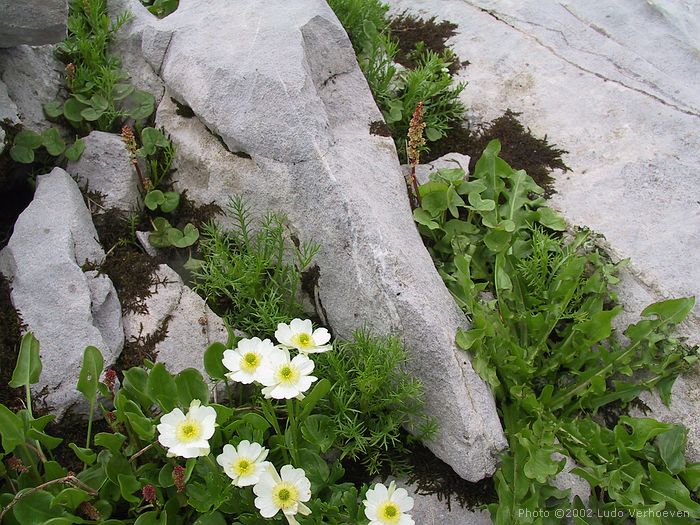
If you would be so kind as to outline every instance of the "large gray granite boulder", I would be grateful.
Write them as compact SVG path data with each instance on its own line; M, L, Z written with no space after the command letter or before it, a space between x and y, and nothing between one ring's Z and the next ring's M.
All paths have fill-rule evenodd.
M77 185L63 169L55 168L51 173L37 177L37 189L33 200L18 219L7 247L0 252L0 272L11 279L12 301L27 328L40 341L43 370L40 383L32 389L37 393L46 388L46 401L60 417L67 409L76 404L81 405L82 399L76 388L84 350L87 345L94 345L103 352L106 367L113 364L122 349L124 337L119 300L110 279L93 271L82 271L85 263L99 264L105 257L90 216Z
M19 46L14 48L0 49L0 78L6 86L9 97L16 106L21 121L24 126L35 131L40 132L55 125L48 122L43 111L43 106L48 103L59 99L59 95L62 85L62 76L63 66L54 56L55 46L51 45L37 47Z
M37 46L59 42L66 38L66 28L68 12L68 0L0 0L0 12L2 16L0 20L0 47L12 47L24 44Z
M116 208L126 213L134 212L142 206L142 200L138 185L139 181L138 176L131 162L129 153L120 135L96 131L92 131L85 139L85 150L78 161L68 163L66 170L82 185L91 191L99 192L103 196L102 203L102 209Z
M192 109L196 118L180 117L166 94L158 112L157 125L166 127L178 149L177 183L194 198L225 205L232 192L240 193L257 213L282 210L288 214L290 231L303 241L314 240L322 246L316 260L320 276L318 280L319 313L338 336L346 337L363 324L379 333L400 333L410 353L409 368L425 385L428 412L438 419L439 431L430 448L464 477L475 481L494 472L498 454L506 445L491 393L472 368L467 355L455 347L455 332L468 324L437 273L413 223L406 187L391 139L369 134L370 123L383 119L372 98L347 36L329 7L322 0L286 1L278 0L261 4L184 0L176 13L143 29L142 44L172 34L165 54L160 46L142 46L151 64L162 60L161 75L173 98Z
M146 313L127 313L124 318L124 335L127 341L142 340L155 337L158 341L153 349L156 354L156 360L165 364L169 371L175 373L187 368L197 368L207 378L203 363L203 354L207 347L214 342L226 343L229 335L222 320L210 310L203 299L183 283L179 275L167 265L163 264L156 270L155 283L151 288L151 296L145 299Z

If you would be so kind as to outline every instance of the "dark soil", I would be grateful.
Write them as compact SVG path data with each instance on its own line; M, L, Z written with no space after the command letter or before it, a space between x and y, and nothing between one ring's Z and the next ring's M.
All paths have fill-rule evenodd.
M122 376L122 372L136 366L142 366L145 360L155 361L157 356L155 348L158 343L164 340L167 335L170 316L167 316L159 329L153 333L143 336L141 331L138 336L126 341L119 357L113 369Z
M213 202L200 206L196 205L196 203L187 197L187 192L183 191L180 197L180 203L175 213L177 219L172 221L173 225L180 228L184 227L187 223L191 223L199 229L204 224L214 219L219 215L223 214L222 208Z
M533 136L529 128L525 128L517 118L520 114L508 109L505 114L490 123L473 130L458 125L453 128L446 137L430 145L430 151L422 161L429 162L451 152L455 152L469 155L471 159L469 169L472 173L475 165L490 140L497 139L501 142L501 157L515 169L524 169L545 191L545 198L549 197L554 193L552 171L556 169L568 170L561 157L568 152L549 143L547 136L540 138Z
M11 288L7 279L0 272L0 402L12 410L18 410L23 408L22 400L25 392L21 389L13 389L8 385L15 367L21 338L22 321L12 304L10 294Z
M370 134L375 135L386 137L391 137L392 135L391 128L383 121L373 121L370 125Z
M422 42L424 47L441 55L450 49L446 44L447 39L454 35L458 26L448 21L436 22L436 18L422 19L406 12L390 20L390 26L391 34L398 39L399 49L395 61L410 69L416 68L417 64L413 53L417 45ZM452 64L448 67L452 75L469 62L460 62L459 58L454 54Z
M451 467L438 458L427 448L419 444L415 444L410 446L410 452L401 458L394 458L394 462L402 467L405 465L408 476L403 472L393 472L387 469L379 474L384 480L390 475L404 479L410 484L416 484L418 493L426 495L435 494L440 501L445 500L449 509L454 500L462 507L472 509L487 504L497 502L498 498L491 478L485 479L478 482L469 482L457 475ZM350 461L346 461L342 464L346 472L345 479L359 485L363 483L371 483L375 476L368 476L365 466L360 463Z

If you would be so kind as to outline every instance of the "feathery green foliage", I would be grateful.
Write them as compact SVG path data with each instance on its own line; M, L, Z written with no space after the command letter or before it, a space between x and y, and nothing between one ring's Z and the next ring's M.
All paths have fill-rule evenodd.
M279 322L286 322L301 315L302 310L297 298L300 288L302 272L309 266L318 249L317 245L306 242L297 247L286 241L283 214L270 214L265 216L257 229L253 227L249 210L239 196L231 198L227 211L228 217L234 221L234 229L228 233L212 222L203 228L200 246L204 262L195 273L195 287L223 316L229 326L242 330L250 336L268 337L274 332Z

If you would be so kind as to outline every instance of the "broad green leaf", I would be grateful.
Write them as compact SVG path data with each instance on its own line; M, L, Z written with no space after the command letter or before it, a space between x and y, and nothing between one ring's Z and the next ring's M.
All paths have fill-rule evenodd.
M139 515L139 516L134 523L134 525L167 525L167 512L163 511L159 516L158 511L149 511Z
M171 192L165 192L164 196L163 201L160 205L161 210L165 213L169 213L175 210L179 206L180 198L180 193L169 191Z
M149 373L147 383L147 391L149 396L157 402L165 413L169 412L178 406L178 388L175 380L172 374L169 373L163 363L157 363Z
M626 416L621 416L620 422L617 426L615 435L618 442L618 446L622 446L631 450L638 451L643 449L647 442L648 442L658 435L673 429L674 425L660 422L650 418L633 418ZM632 433L630 436L624 429L624 424L632 428ZM620 442L621 439L625 441Z
M86 147L84 139L79 138L71 145L66 148L65 153L66 158L70 161L74 162L78 160L82 155Z
M104 365L104 360L100 351L95 346L89 346L84 349L83 362L81 369L77 386L77 390L83 394L88 401L92 402L96 399L98 391L98 386Z
M431 230L436 230L440 228L440 224L434 220L430 214L424 209L420 208L416 208L413 212L413 216L416 223L420 224L427 227Z
M120 451L122 446L126 440L126 436L119 433L114 433L107 432L95 434L94 441L95 446L100 446L106 448L113 454L118 454Z
M425 135L428 140L429 141L433 142L437 141L443 137L443 133L442 133L436 129L431 127L429 127L425 129Z
M141 489L141 485L136 476L129 474L118 474L117 477L121 494L124 500L133 503L137 503L140 501L140 497L132 494Z
M13 145L10 150L10 157L16 162L24 164L30 164L34 161L35 157L33 149L23 146Z
M468 201L472 208L477 211L493 211L495 208L495 202L490 199L483 199L481 194L475 191L468 194Z
M48 118L57 118L63 116L63 106L61 103L54 101L48 103L43 106L44 112Z
M226 375L229 371L223 364L223 355L227 348L225 344L219 342L215 342L208 347L205 352L203 358L204 368L211 378L220 380L224 380Z
M175 378L180 405L184 407L188 407L193 399L199 399L204 404L208 403L209 397L209 390L201 374L197 369L189 368L179 372Z
M309 394L301 401L302 410L299 416L300 419L304 419L310 414L321 399L325 398L331 389L331 384L329 380L325 378L319 380Z
M678 510L688 512L692 518L700 518L700 504L692 500L688 490L681 481L663 472L657 471L653 464L649 464L649 472L650 484L646 490L650 499L656 502L669 504Z
M91 107L87 107L80 112L80 116L85 120L89 122L97 121L103 114L103 112Z
M83 119L81 112L88 107L87 105L80 102L74 98L70 98L64 103L63 110L64 116L70 121L76 123L80 123Z
M686 464L684 454L687 441L688 429L681 426L674 426L672 429L657 436L656 443L661 457L669 472L675 475L685 468Z
M201 516L195 521L193 525L229 525L224 515L219 512L214 511Z
M75 511L80 504L91 497L88 493L83 490L73 487L69 487L60 491L55 497L52 503L52 507L56 508L57 507L62 506L71 511Z
M61 508L52 508L52 504L54 497L51 493L42 490L23 495L17 502L12 511L15 517L21 525L42 525L50 519L60 517L63 512Z
M484 238L484 242L489 249L490 250L496 253L506 250L509 246L511 241L512 233L502 230L491 229Z
M131 84L116 84L112 90L112 96L113 100L117 101L122 100L128 96L134 91L135 87Z
M108 110L109 105L109 101L104 97L96 93L90 100L90 105L98 112L103 113Z
M152 210L156 210L165 200L164 193L160 190L156 189L148 192L144 198L144 203L148 209Z
M22 338L18 355L17 363L10 381L9 386L13 388L18 388L35 384L39 381L42 369L42 364L40 358L40 348L39 341L34 337L32 333L28 332Z
M50 128L42 133L43 144L49 154L53 156L59 156L64 152L66 145L57 128Z
M91 449L77 446L75 443L70 443L69 447L76 455L82 462L89 466L93 464L97 458L97 454Z
M167 229L167 238L174 247L183 248L193 245L199 238L199 230L191 223L187 223L181 232L176 228Z
M694 463L685 467L679 474L680 478L684 481L686 485L691 491L696 492L700 487L700 463Z
M30 149L36 149L42 146L43 142L42 136L35 132L30 130L21 130L15 137L14 141L14 145L19 146L23 146Z
M16 447L25 443L26 441L25 427L20 417L18 416L4 405L0 403L0 434L2 438L2 444L5 454L9 454L13 452Z
M148 118L153 112L155 108L155 99L153 95L145 91L136 90L124 99L124 105L130 117L136 120L140 120Z
M317 447L321 453L325 453L331 448L335 441L336 436L335 431L335 426L332 419L328 416L320 414L306 416L301 426L301 431L303 436L308 442Z
M546 227L556 231L564 231L566 228L566 221L552 209L547 207L540 207L537 211L537 219L539 223Z

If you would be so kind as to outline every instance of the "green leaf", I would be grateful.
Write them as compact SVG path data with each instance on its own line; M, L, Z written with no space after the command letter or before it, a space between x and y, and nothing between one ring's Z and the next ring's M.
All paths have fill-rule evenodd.
M89 122L97 121L103 114L103 112L95 109L91 107L87 107L80 112L80 116L85 120Z
M135 120L140 120L148 118L154 111L155 107L155 99L153 95L145 91L140 90L136 90L123 100L125 108L129 116Z
M208 403L209 399L209 390L201 374L198 370L191 368L187 368L179 373L175 378L180 405L184 407L188 407L193 399L199 399L204 404Z
M633 418L626 416L621 416L620 423L616 426L615 433L617 443L631 450L638 451L643 449L647 442L648 442L658 435L673 429L674 425L660 422L650 418ZM632 428L632 433L630 437L624 429L624 424Z
M42 136L35 132L30 130L21 130L15 137L14 144L18 146L23 146L32 149L36 149L42 146L43 142Z
M157 363L149 373L147 383L147 391L150 397L158 403L164 412L169 412L175 408L178 404L178 388L173 375L169 373L163 363Z
M425 134L428 141L434 142L442 138L443 134L435 128L429 127L425 129Z
M102 113L106 112L109 107L109 101L104 97L97 94L92 96L90 100L90 104L97 112Z
M227 368L223 364L223 355L227 348L225 344L218 342L210 344L206 350L203 357L204 368L211 378L221 380L225 380L225 374L229 372Z
M69 487L62 490L56 495L51 504L53 508L60 508L61 506L71 511L75 511L79 505L90 498L89 494L83 490L73 487Z
M649 477L651 482L646 491L650 499L655 502L669 504L678 510L686 512L695 518L700 518L700 505L691 499L690 494L688 490L681 481L663 472L657 471L653 464L649 464Z
M61 508L52 508L52 504L54 496L46 491L41 490L32 493L28 493L20 497L13 509L13 513L18 522L22 525L42 525L50 519L60 517L63 512Z
M26 442L25 427L20 417L10 410L4 405L0 403L0 434L2 438L2 446L5 454L9 454L13 452L17 446L24 444Z
M540 207L537 211L537 219L539 223L546 227L556 231L564 231L566 228L566 221L556 212L550 208L546 207Z
M331 448L335 441L336 436L335 431L335 426L332 419L328 416L320 414L314 414L306 417L302 423L301 430L303 437L311 444L317 447L321 453L325 453Z
M95 446L100 446L105 448L113 454L118 454L120 451L122 446L126 440L126 436L122 434L118 433L103 432L95 435L94 440Z
M65 155L68 160L74 162L80 158L84 151L86 146L84 139L80 138L75 141L72 145L67 147L65 151Z
M490 250L496 253L506 250L510 245L512 234L506 231L496 229L492 229L484 236L484 242L489 249Z
M124 500L133 503L137 503L140 501L140 497L132 495L137 491L141 489L141 485L136 476L129 474L118 474L117 477L121 494Z
M63 106L61 103L54 101L48 103L43 106L44 112L48 118L57 118L63 116Z
M675 475L685 468L686 464L684 454L687 441L688 429L681 426L675 426L674 428L657 436L656 443L663 461L670 473Z
M422 208L418 208L413 211L413 215L415 222L422 225L427 227L431 230L436 230L440 229L440 224L434 220L428 211Z
M700 463L694 463L684 468L679 474L680 478L684 481L687 487L693 492L697 492L700 487Z
M157 511L151 511L140 514L134 523L134 525L167 525L167 512L163 511L159 516Z
M66 118L70 121L76 123L80 123L83 119L81 114L83 110L87 108L87 105L80 102L74 98L69 98L64 104L63 109L63 113Z
M132 84L115 84L112 90L112 96L113 100L118 101L122 100L134 92L135 88Z
M17 363L10 381L9 386L13 388L18 388L35 384L39 381L42 369L42 364L40 358L40 348L39 341L34 337L32 333L28 332L22 338L18 355Z
M167 239L174 247L183 248L193 245L199 237L199 231L193 224L189 223L181 231L176 228L170 228L167 232Z
M29 148L25 146L21 146L13 145L10 150L10 157L16 162L24 164L30 164L34 161L35 157L33 149Z
M160 206L162 212L169 213L175 210L179 206L180 198L180 193L169 191L171 192L165 192L164 196L163 201Z
M96 399L101 375L103 371L104 361L102 354L95 346L89 346L84 349L83 362L81 369L77 386L77 390L83 394L88 401L92 402Z
M322 399L330 392L332 386L329 380L324 378L318 381L312 390L301 402L302 410L299 416L300 420L307 417L318 403Z
M91 449L77 446L75 443L70 443L69 447L76 455L82 462L89 466L93 464L97 458L97 454Z
M164 193L160 190L156 189L148 192L144 199L144 203L148 209L152 210L152 211L157 209L159 205L163 203L165 199Z
M49 154L53 156L59 156L64 152L66 145L57 128L49 128L42 133L43 144Z
M227 522L224 516L219 512L213 512L202 515L195 521L193 525L227 525Z

